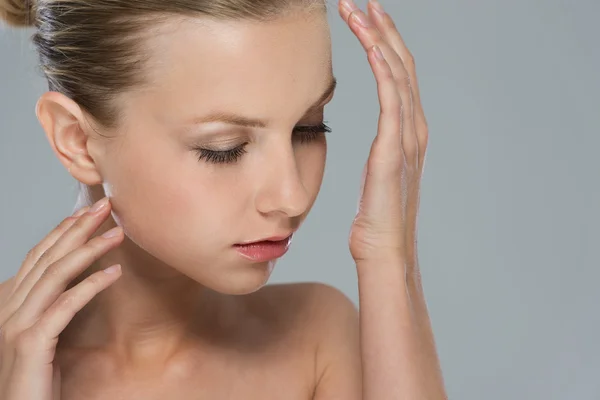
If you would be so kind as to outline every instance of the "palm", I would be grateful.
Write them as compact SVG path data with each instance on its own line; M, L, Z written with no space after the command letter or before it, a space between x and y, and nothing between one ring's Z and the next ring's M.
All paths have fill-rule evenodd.
M368 20L376 22L377 29L363 27L355 20L359 12L341 11L365 49L369 50L376 44L386 58L380 64L371 52L369 58L376 75L381 110L377 134L373 142L369 156L363 172L363 180L358 210L350 232L349 245L352 256L357 261L400 257L409 265L417 265L416 243L421 179L428 140L428 128L421 104L413 58L405 45L390 16L384 13L378 16L374 6L370 6Z

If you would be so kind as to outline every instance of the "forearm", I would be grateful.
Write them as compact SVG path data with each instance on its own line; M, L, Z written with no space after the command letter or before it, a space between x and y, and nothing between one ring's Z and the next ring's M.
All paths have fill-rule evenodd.
M357 271L359 276L361 340L363 375L363 400L441 400L446 398L442 377L422 287L415 270L405 266L402 261L389 261L357 263Z

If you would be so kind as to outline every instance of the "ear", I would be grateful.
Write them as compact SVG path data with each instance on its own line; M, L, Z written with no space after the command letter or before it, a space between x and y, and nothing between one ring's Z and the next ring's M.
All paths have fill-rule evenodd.
M92 129L78 104L63 94L56 92L46 92L39 99L36 105L36 115L43 129L52 148L59 160L74 178L87 185L102 184L102 178L95 162L88 150L88 142L90 138L88 134Z

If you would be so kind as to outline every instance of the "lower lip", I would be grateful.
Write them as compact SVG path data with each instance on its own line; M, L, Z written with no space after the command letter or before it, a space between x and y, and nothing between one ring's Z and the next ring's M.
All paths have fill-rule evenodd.
M280 258L288 251L291 240L291 236L281 241L272 241L258 242L246 245L236 245L234 246L239 253L245 257L255 262L262 262Z

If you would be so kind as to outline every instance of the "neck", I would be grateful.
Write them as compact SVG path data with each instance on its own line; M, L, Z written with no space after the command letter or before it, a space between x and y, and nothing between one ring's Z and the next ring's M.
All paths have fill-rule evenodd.
M201 285L155 258L125 237L123 243L99 259L68 286L74 286L88 276L118 262L122 267L122 276L109 287L96 295L75 317L61 335L60 346L65 349L74 348L100 348L114 354L121 361L128 364L147 363L150 358L154 361L166 360L192 343L198 345L214 338L218 330L220 336L237 321L234 296L221 295ZM117 225L110 217L93 236L99 235ZM92 203L104 195L100 194L75 206L79 208Z

